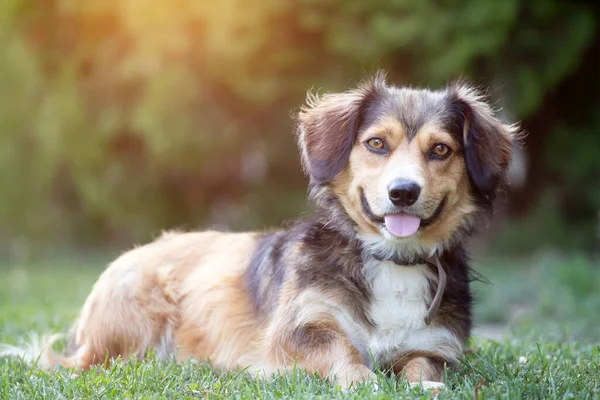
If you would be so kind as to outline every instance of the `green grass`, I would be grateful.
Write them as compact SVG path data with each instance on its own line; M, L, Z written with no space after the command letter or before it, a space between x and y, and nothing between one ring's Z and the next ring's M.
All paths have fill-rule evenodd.
M479 296L476 314L479 324L491 323L507 327L510 334L500 342L475 337L472 342L473 352L464 357L458 371L447 371L448 389L439 394L439 398L600 398L600 268L582 258L539 257L520 261L490 260L480 269L493 284L474 284ZM265 381L253 380L244 375L214 371L209 366L196 362L177 363L150 358L142 362L118 362L108 370L99 368L75 377L68 370L46 373L14 359L0 358L0 399L25 398L190 398L194 397L223 398L427 398L432 394L408 388L404 381L379 375L378 387L364 385L347 392L299 372L294 374ZM0 343L14 343L31 332L43 333L66 331L102 268L99 262L56 261L26 265L15 264L0 266Z
M481 323L506 325L512 332L518 336L534 331L549 339L596 343L600 342L600 263L594 263L581 256L562 257L545 251L539 255L525 259L500 259L490 260L477 267L490 282L488 284L476 282L473 286L478 302L475 310L476 320Z

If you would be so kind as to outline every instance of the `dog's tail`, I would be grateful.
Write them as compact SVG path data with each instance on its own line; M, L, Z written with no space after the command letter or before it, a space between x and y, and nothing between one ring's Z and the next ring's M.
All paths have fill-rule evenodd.
M74 328L67 336L67 345L64 353L56 352L53 348L54 344L65 337L65 334L60 334L42 335L31 333L21 341L20 345L0 344L0 357L8 357L19 358L27 364L38 367L44 370L49 370L61 366L70 369L81 367L82 362L86 357L87 351L86 346L74 346Z

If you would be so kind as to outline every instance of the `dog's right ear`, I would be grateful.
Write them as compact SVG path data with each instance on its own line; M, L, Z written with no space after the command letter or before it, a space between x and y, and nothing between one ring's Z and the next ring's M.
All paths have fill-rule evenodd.
M361 121L361 114L368 103L373 100L378 93L385 88L385 77L384 73L377 73L374 78L363 84L359 88L341 93L319 96L308 93L307 99L298 116L298 141L301 153L302 164L312 183L321 184L329 182L343 169L347 162Z
M513 143L518 141L520 136L518 124L508 125L503 123L496 117L494 112L482 94L468 84L458 82L449 87L449 93L452 110L458 124L462 130L465 149L465 161L468 172L476 190L487 203L491 204L495 197L496 190L503 179L510 161Z

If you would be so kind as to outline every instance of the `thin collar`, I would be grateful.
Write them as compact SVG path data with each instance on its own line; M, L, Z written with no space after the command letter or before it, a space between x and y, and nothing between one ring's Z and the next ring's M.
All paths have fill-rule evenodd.
M398 265L403 266L410 266L419 265L427 263L427 259L422 257L410 258L404 258L396 253L391 257L384 257L376 253L371 254L376 260L380 261L384 261L386 260L391 261Z
M438 285L433 299L429 307L424 319L425 323L428 325L438 312L442 299L446 287L447 279L446 273L437 255L434 255L427 260L428 263L436 267L438 272Z

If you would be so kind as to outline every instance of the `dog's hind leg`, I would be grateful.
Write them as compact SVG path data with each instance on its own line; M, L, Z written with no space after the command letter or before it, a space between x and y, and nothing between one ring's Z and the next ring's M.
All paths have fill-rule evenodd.
M178 323L178 309L175 299L174 290L170 290L167 270L156 268L145 268L139 265L140 259L136 257L130 257L126 254L113 265L100 277L82 310L81 317L74 332L75 360L78 368L87 369L92 364L100 364L120 356L124 361L134 356L140 358L144 357L150 347L154 348L159 356L164 357L174 351L173 333Z
M169 277L170 269L163 268L154 261L151 253L142 247L125 254L118 259L100 276L82 309L80 317L71 330L67 338L67 344L64 355L51 350L53 340L47 341L45 345L37 346L37 354L24 350L4 352L9 355L21 356L28 361L37 363L41 368L52 368L58 365L68 368L88 370L92 365L109 363L117 357L127 360L133 357L143 358L151 347L156 349L156 356L165 357L174 351L174 343L173 336L178 324L179 314L173 284ZM15 345L10 348L18 349Z

